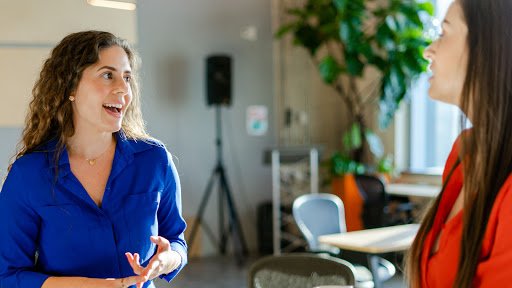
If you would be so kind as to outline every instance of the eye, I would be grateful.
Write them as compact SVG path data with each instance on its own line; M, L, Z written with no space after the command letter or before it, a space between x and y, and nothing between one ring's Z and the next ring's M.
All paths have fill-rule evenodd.
M102 77L105 79L109 80L113 79L113 75L112 72L106 72L102 74Z
M133 78L129 75L125 76L124 75L124 80L128 83L130 83L132 79Z

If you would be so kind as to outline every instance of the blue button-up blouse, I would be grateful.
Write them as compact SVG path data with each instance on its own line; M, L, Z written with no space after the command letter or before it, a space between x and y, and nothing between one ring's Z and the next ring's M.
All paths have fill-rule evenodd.
M156 252L155 246L150 240L150 235L159 235L171 241L171 248L181 254L182 262L180 268L162 277L169 282L187 262L184 232L186 225L181 215L181 199L179 178L170 154L163 145L153 140L143 141L127 140L120 131L116 134L117 144L111 172L105 190L101 207L97 206L71 171L67 151L63 149L57 166L54 159L56 141L51 141L38 151L27 154L15 161L5 181L0 194L0 288L29 288L40 287L49 276L78 276L96 278L118 278L135 275L125 256L125 252L139 253L144 266ZM154 283L148 282L143 287L154 287Z

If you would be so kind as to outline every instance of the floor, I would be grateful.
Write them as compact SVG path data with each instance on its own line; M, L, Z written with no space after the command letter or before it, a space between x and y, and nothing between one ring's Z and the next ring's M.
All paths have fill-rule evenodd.
M219 256L211 257L190 260L188 265L181 272L172 282L170 286L162 281L158 281L157 286L162 288L166 287L181 288L241 288L247 287L247 267L256 259L250 259L244 267L237 266L233 257ZM407 287L403 283L403 276L398 272L395 277L384 283L384 288L403 288Z

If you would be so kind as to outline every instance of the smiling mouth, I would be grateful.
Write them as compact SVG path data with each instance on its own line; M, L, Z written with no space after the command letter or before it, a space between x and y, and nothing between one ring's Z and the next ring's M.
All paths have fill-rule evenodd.
M123 108L121 104L103 104L103 108L107 110L111 114L114 116L119 117L121 114L122 108Z

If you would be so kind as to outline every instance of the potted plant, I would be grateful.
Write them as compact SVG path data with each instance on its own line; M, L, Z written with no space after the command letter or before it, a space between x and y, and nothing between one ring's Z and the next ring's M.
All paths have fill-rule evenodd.
M286 11L293 19L281 27L276 35L278 39L291 34L293 43L306 49L314 62L324 82L335 90L346 106L348 113L349 129L343 134L343 149L333 155L330 160L330 171L333 176L338 176L365 173L368 169L379 172L390 172L392 165L389 155L384 155L382 141L369 127L365 115L378 104L379 110L379 126L383 129L389 125L401 101L406 97L408 89L414 79L427 69L428 63L422 56L424 48L430 43L424 36L424 20L429 19L433 12L432 3L412 0L305 0L295 7L291 7ZM363 78L367 84L363 88L357 85ZM345 178L343 186L355 186L354 179L350 185Z

